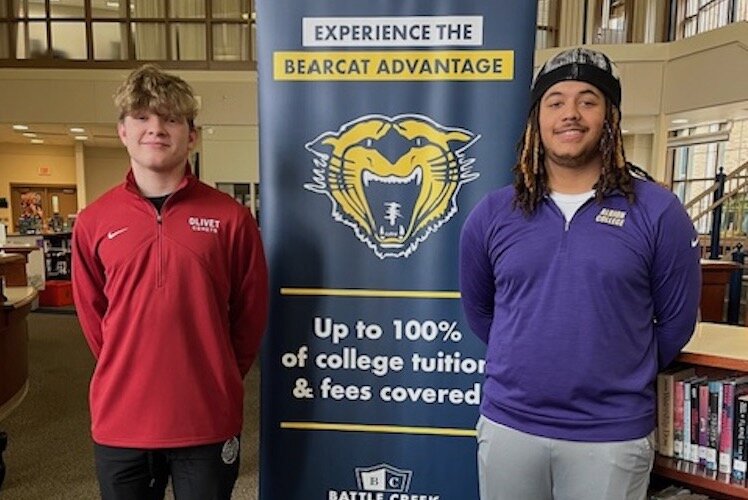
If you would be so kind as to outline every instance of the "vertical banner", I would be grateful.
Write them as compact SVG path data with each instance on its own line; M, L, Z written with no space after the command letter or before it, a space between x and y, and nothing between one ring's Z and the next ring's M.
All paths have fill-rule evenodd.
M349 0L257 0L258 22L262 231L271 273L271 319L262 359L262 394L260 491L262 500L469 500L478 498L474 437L484 369L484 347L468 329L461 312L458 289L458 242L461 227L470 210L487 192L510 182L515 150L526 116L533 57L536 4L525 0L453 0L353 2Z

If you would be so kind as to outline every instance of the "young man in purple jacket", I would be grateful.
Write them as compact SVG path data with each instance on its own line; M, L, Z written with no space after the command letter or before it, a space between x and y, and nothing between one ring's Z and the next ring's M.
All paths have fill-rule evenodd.
M669 364L691 336L697 316L700 288L698 236L679 199L625 161L620 125L621 86L610 60L604 54L584 48L564 51L543 65L532 86L531 106L512 185L489 194L474 208L463 229L461 240L461 293L466 316L473 331L487 344L486 371L480 419L477 426L481 500L588 500L644 499L654 456L653 438L656 410L655 380L657 372Z

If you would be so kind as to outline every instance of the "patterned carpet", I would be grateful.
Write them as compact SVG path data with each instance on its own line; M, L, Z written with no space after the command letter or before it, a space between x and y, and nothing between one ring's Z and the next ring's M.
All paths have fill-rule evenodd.
M1 500L82 500L99 498L93 463L92 446L89 433L90 423L87 404L88 383L94 363L83 338L75 315L66 311L60 314L32 313L29 317L29 343L30 387L25 400L4 420L0 421L0 428L9 434L8 448L4 455L7 467L7 475L0 493ZM246 382L245 428L243 433L240 476L234 491L233 500L257 500L259 429L259 370L256 363Z

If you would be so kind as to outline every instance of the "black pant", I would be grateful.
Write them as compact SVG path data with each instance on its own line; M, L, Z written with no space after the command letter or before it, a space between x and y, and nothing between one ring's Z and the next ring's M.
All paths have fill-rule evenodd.
M239 465L239 448L238 439L225 442L191 447L150 450L112 447L94 444L94 452L97 475L103 500L162 500L170 476L176 500L229 500L238 475Z

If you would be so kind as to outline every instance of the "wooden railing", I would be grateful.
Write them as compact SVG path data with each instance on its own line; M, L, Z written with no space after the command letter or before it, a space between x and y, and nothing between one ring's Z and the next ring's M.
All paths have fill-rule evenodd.
M702 235L704 251L709 247L709 255L713 258L720 256L729 258L725 253L733 248L737 242L742 242L745 247L748 238L745 218L748 217L748 161L730 173L725 175L723 181L715 180L713 185L689 201L684 205L692 221ZM720 228L715 236L713 218L718 208L721 214ZM710 247L714 247L716 251L712 252ZM721 190L720 195L714 194Z
M714 194L720 187L717 181L714 185L689 201L684 205L695 225L702 218L713 212L718 206L722 206L729 200L739 195L748 193L748 161L734 171L726 175L725 180L725 192L722 197L713 202ZM698 210L694 215L693 211L694 207ZM712 202L704 208L704 205L710 201Z

